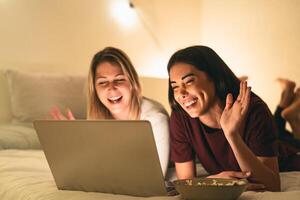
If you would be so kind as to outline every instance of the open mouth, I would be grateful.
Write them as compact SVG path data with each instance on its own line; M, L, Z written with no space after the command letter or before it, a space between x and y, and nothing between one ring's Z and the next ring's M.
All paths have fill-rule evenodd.
M196 98L193 99L184 103L184 106L187 108L185 109L189 109L193 107L196 103L198 99Z
M122 96L117 96L115 97L110 97L109 96L108 101L114 104L116 104L120 102L122 98Z

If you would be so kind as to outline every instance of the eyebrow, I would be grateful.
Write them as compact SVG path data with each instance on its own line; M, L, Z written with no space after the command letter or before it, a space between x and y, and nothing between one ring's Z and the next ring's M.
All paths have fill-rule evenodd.
M101 78L107 78L104 76L95 75L97 76L95 77L96 79ZM123 74L119 74L115 75L115 77L122 76L126 76Z
M195 76L195 74L194 73L191 73L187 74L180 79L183 80L186 78L190 77L191 76ZM174 81L169 82L172 84L173 83L177 83Z

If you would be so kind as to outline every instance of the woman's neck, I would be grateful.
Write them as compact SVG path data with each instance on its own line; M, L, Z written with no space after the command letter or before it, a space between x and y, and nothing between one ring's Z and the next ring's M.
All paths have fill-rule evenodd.
M112 117L117 120L129 120L130 118L130 112L129 112L130 110L128 106L127 108L123 110L119 113L112 113Z
M113 118L117 120L129 120L129 113L125 112L127 113L124 112L123 112L116 114L112 114Z
M216 101L206 113L200 116L199 115L199 120L204 124L209 127L214 128L221 128L220 121L221 116L223 111L223 107L221 102L220 101Z

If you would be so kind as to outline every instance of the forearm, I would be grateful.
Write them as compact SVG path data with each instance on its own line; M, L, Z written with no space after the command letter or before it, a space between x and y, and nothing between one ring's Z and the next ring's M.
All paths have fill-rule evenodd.
M235 156L240 167L242 171L247 171L251 172L251 177L252 179L261 183L265 185L267 190L276 191L280 191L280 180L278 170L272 170L272 169L268 167L257 158L244 142L238 133L235 135L226 139L229 143Z
M190 179L195 177L196 175L196 170L195 166L194 161L186 161L188 162L178 163L177 162L175 163L176 173L177 179Z

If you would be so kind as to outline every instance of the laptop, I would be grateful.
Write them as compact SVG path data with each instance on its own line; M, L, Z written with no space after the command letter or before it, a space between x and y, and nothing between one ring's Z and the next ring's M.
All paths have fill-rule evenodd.
M91 192L98 192L129 195L146 197L151 196L164 196L168 194L160 164L152 129L149 121L123 120L36 120L34 125L56 184L58 189L65 190L77 190Z

